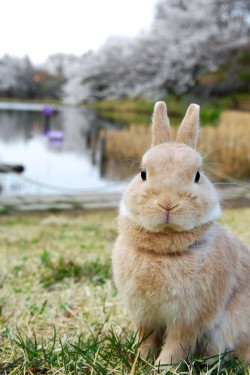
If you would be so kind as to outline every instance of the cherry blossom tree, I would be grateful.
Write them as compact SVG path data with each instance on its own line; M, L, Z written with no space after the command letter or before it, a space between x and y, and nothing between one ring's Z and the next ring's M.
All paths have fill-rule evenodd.
M32 88L28 86L28 82L30 78L34 75L34 70L28 58L17 58L6 55L0 60L0 92L2 95L11 96L17 95L18 96L25 96L26 90L32 90Z
M56 76L49 75L47 71L33 65L28 57L22 58L18 58L6 55L0 61L0 96L23 98L34 98L49 97L58 98L61 94L61 89L62 81Z
M186 92L195 85L197 77L204 71L213 71L228 57L233 48L239 46L249 37L250 23L250 0L158 0L155 10L154 20L150 30L146 33L133 39L121 37L115 37L108 39L104 45L97 51L83 55L71 69L66 74L67 81L64 87L65 98L72 103L127 97L145 97L149 99L159 99L171 92L178 93Z

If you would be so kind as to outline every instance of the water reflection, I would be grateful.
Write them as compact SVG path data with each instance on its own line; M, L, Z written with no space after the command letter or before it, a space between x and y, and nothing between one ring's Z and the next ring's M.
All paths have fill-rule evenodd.
M0 174L0 184L2 188L2 194L9 195L40 194L63 193L73 193L82 190L107 187L107 182L117 181L117 174L114 179L108 172L108 178L100 178L100 163L98 163L98 136L100 128L115 126L102 120L95 111L89 108L64 108L46 118L42 111L0 111L0 164L22 164L26 170L20 175L12 174Z

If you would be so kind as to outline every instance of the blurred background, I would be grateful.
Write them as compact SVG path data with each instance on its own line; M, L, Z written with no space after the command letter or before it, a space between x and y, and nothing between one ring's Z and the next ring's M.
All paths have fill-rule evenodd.
M161 373L160 369L153 370L152 364L140 360L131 325L114 288L111 266L111 253L117 233L117 208L124 188L130 179L140 171L141 156L151 145L151 118L155 101L166 101L172 128L173 138L189 104L195 102L201 106L201 125L198 149L203 157L205 171L216 185L224 210L219 222L228 228L245 243L250 244L250 0L0 0L0 253L0 374L138 374ZM197 361L193 357L170 373L193 374L250 374L245 364L224 354L208 362L199 355Z
M250 0L129 0L125 2L112 0L98 1L75 0L53 1L10 0L1 3L0 46L0 188L2 197L61 194L75 194L106 191L121 191L126 181L138 171L141 156L150 144L150 123L154 102L161 99L167 102L170 119L173 125L179 124L190 102L201 104L201 130L199 150L204 157L206 172L220 185L248 187L250 178L250 94Z

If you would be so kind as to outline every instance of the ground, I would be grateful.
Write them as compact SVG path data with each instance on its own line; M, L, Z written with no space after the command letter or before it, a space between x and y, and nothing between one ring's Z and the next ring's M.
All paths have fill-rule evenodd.
M72 211L67 213L17 214L1 216L0 239L1 248L0 285L0 339L1 343L0 356L0 374L148 374L152 368L152 362L146 363L138 359L131 322L120 303L113 284L110 269L110 259L113 243L116 237L116 210L97 212ZM232 230L237 236L250 245L249 225L250 221L250 208L230 210L224 210L221 222ZM199 360L186 365L185 373L226 374L222 365L216 364L214 370L208 370L203 361ZM229 374L248 374L248 370L234 362L226 364Z

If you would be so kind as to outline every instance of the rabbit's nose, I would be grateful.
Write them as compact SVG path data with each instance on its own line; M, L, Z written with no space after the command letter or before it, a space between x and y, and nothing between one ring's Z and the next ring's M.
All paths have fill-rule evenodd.
M177 207L179 204L177 203L178 204L168 203L159 203L158 201L158 205L162 208L169 212L170 211Z
M174 204L176 205L166 206L166 209L170 211L171 210L172 210L178 206L178 204Z

